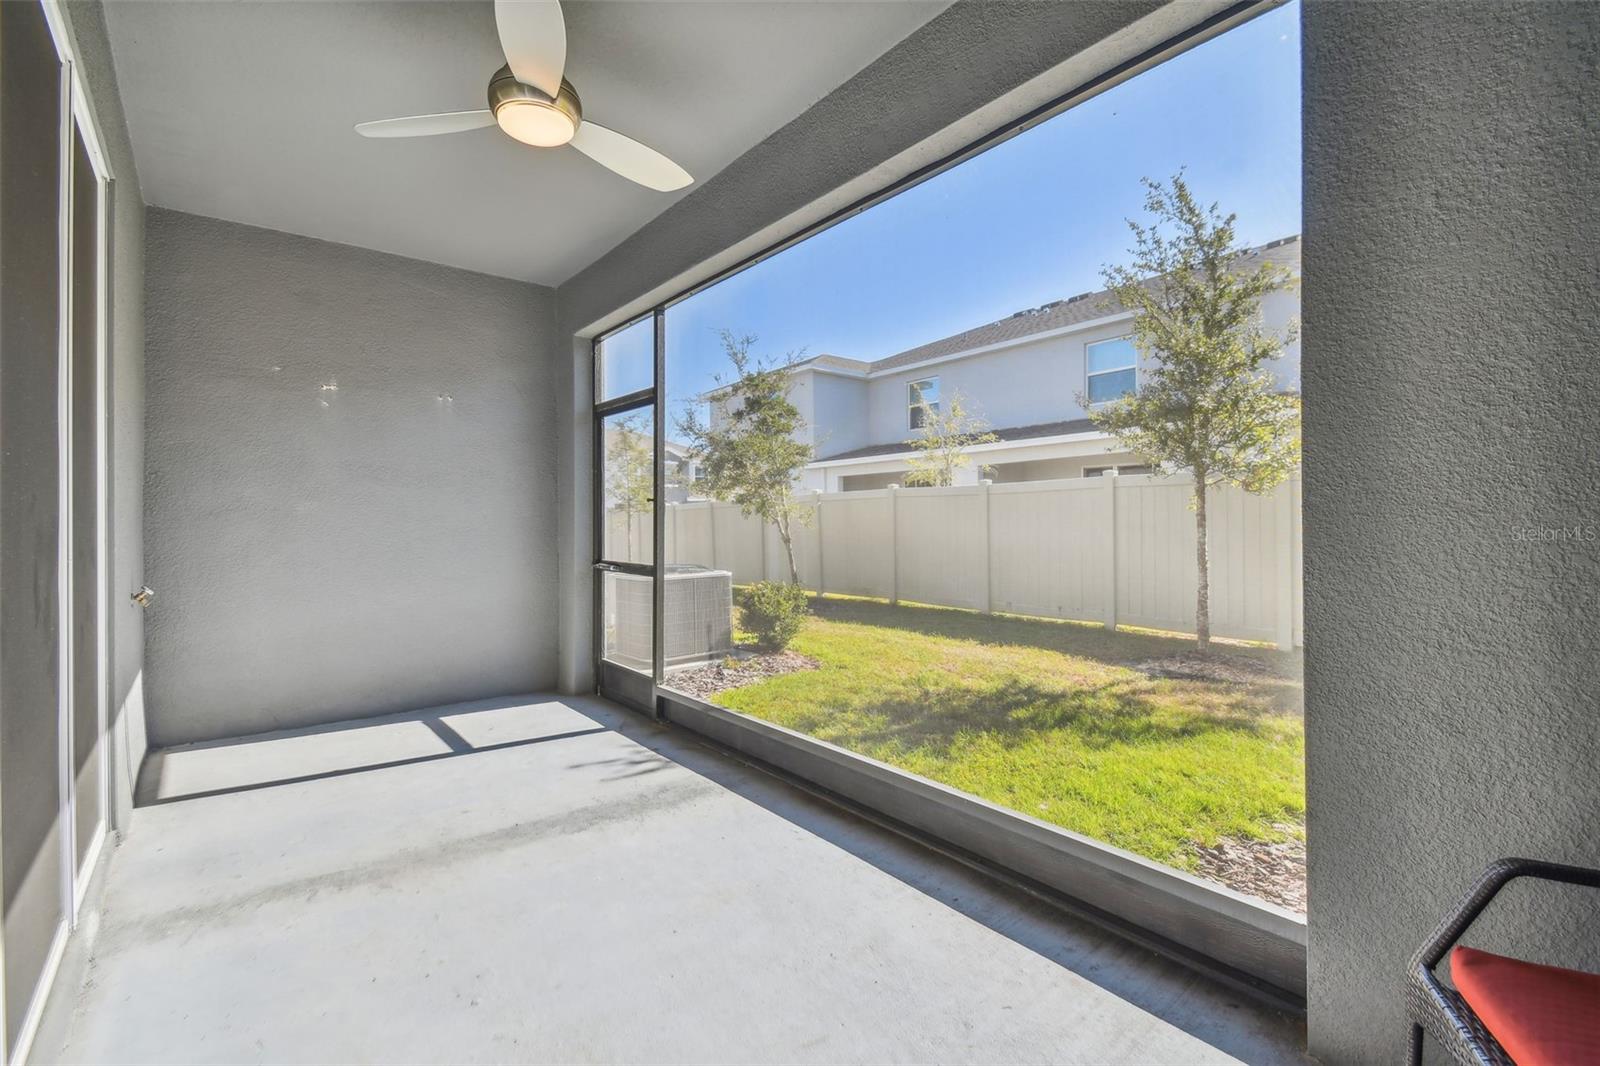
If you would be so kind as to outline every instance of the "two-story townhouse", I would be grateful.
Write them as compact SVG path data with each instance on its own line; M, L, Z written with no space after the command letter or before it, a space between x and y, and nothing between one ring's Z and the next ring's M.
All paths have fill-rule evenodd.
M806 422L805 436L819 456L801 475L803 488L828 492L881 488L903 481L913 449L906 443L920 432L921 404L937 405L958 392L968 410L983 418L1000 441L971 447L974 462L962 470L959 478L973 484L981 477L1010 482L1147 471L1138 459L1093 425L1085 408L1135 389L1150 363L1139 356L1129 336L1131 316L1104 289L1054 302L871 362L825 353L793 364L790 395ZM1249 250L1239 264L1245 271L1264 259L1281 264L1299 277L1301 238L1292 236ZM1264 326L1281 332L1300 313L1297 286L1268 295L1261 308ZM1294 340L1272 369L1284 391L1298 392L1300 345ZM720 415L712 396L712 418Z

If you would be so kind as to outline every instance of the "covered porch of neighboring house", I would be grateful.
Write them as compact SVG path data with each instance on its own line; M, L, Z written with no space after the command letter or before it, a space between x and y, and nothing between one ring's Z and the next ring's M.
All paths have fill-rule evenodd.
M955 471L955 483L972 485L984 479L999 483L1054 480L1098 475L1113 470L1128 473L1148 473L1148 467L1135 455L1121 448L1115 440L1086 420L993 430L997 442L971 445L963 450L972 460ZM800 484L809 491L834 492L882 489L902 482L911 468L909 460L917 453L902 440L825 456L806 466Z
M976 484L982 479L997 484L1031 482L1102 476L1109 474L1149 474L1152 469L1137 456L1124 451L1107 451L1076 457L1051 456L1038 458L1020 458L984 463L959 470L954 484ZM831 488L817 491L843 492L876 490L902 484L909 469L902 460L887 460L871 465L876 468L854 473L837 472L824 480Z

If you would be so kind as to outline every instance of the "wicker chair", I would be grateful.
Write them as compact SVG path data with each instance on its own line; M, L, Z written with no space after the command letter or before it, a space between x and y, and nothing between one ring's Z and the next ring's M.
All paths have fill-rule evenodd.
M1600 888L1600 870L1509 857L1491 864L1452 915L1443 922L1413 958L1406 979L1406 1002L1411 1021L1409 1063L1420 1066L1425 1032L1446 1047L1458 1062L1475 1066L1516 1066L1457 991L1442 984L1433 969L1505 885L1519 876Z

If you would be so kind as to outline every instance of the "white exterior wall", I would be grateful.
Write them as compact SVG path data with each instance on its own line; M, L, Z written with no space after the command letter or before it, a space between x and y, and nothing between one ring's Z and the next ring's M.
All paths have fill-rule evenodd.
M1087 469L1111 466L1126 467L1144 465L1138 456L1127 452L1115 452L1081 457L1065 456L992 463L990 479L997 484L1077 478L1083 477Z
M1087 389L1086 346L1130 334L1130 316L1123 314L1097 322L1086 323L1067 332L1010 342L1003 346L872 374L863 380L808 369L796 372L796 390L791 394L811 425L822 456L910 438L908 385L912 382L937 376L943 402L959 391L972 411L994 427L1014 427L1086 418L1087 413L1077 400ZM1299 299L1296 291L1279 291L1262 300L1262 318L1269 329L1281 332L1298 315ZM1296 339L1273 368L1280 388L1298 389L1300 344ZM1153 361L1142 358L1141 372Z
M846 376L821 369L795 375L811 379L812 412L806 417L816 426L813 439L818 455L835 454L883 442L872 435L873 427L868 418L867 382L864 378Z
M1267 327L1281 334L1292 323L1298 328L1300 312L1299 277L1290 289L1272 293L1262 299L1262 318ZM1283 355L1273 364L1272 368L1280 389L1298 392L1300 388L1300 360L1301 346L1296 327L1296 338L1284 346Z
M985 351L957 355L863 377L805 366L792 372L789 394L806 425L797 438L812 445L821 457L909 439L916 434L909 426L909 383L932 377L939 378L941 402L960 392L972 413L994 427L1015 427L1081 419L1088 415L1077 399L1087 388L1087 345L1128 335L1130 316L1123 313L1105 320L1078 325L1064 332L1016 341ZM997 464L1062 460L1058 468L1039 471L1046 476L1077 476L1084 466L1136 461L1103 438L1092 441L1016 441L973 449L974 465L962 471L957 483L975 483L980 477L976 463ZM815 465L802 472L798 486L804 491L840 492L843 477L903 473L909 468L903 455ZM1298 291L1274 292L1262 301L1263 321L1280 334L1299 314ZM1300 383L1300 342L1296 338L1272 367L1279 388L1298 391ZM714 425L726 418L722 402L713 401L710 416ZM1141 375L1153 364L1151 358L1140 358Z
M1086 416L1076 397L1085 390L1085 344L1127 335L1126 319L1062 335L1025 341L1004 348L884 373L869 380L869 415L871 444L912 437L908 419L908 386L912 382L938 376L942 403L959 390L971 412L996 427L1022 426L1082 418Z
M803 428L795 436L800 440L815 447L818 423L814 397L813 382L816 374L808 372L791 374L788 397L798 411L803 422Z

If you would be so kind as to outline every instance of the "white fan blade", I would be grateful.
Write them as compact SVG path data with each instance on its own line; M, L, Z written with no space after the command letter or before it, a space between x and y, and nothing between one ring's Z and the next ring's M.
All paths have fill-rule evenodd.
M552 98L559 94L566 58L567 42L564 18L558 0L495 0L495 17L501 44L512 74L522 83L533 86Z
M579 126L571 145L605 167L632 181L658 191L670 192L691 184L694 179L686 170L656 150L610 129L585 120Z
M466 131L495 125L494 114L488 110L467 111L414 116L364 122L355 126L355 130L363 136L371 138L390 138L428 136Z

